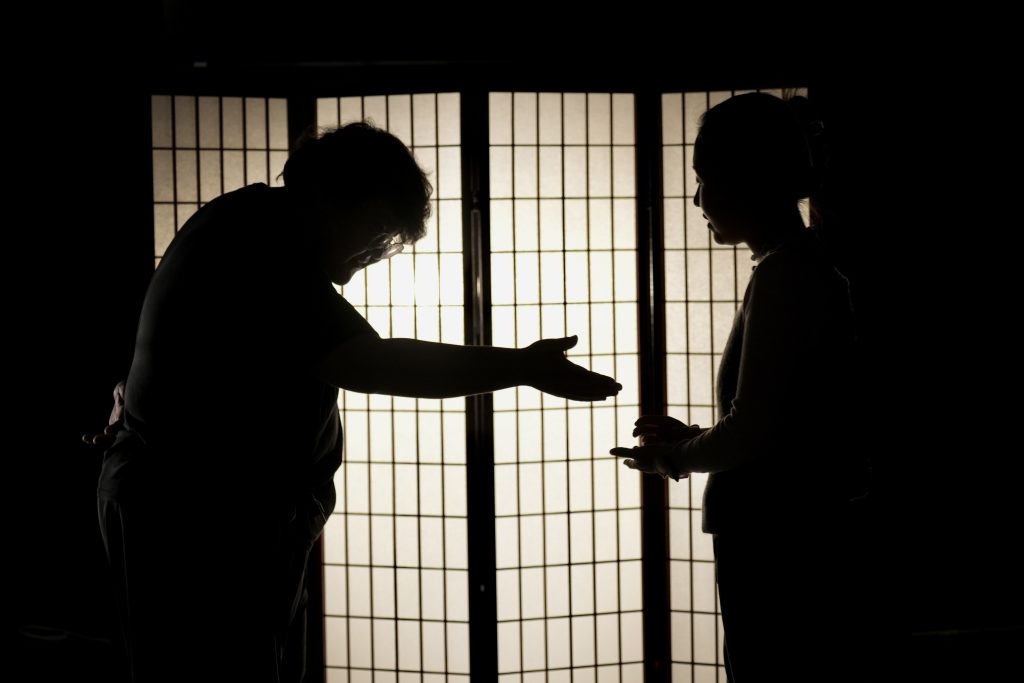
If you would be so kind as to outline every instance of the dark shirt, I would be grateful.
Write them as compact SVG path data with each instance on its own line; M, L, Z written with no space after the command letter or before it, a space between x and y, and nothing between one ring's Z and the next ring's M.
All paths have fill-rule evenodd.
M851 473L858 467L854 422L856 396L855 333L847 280L830 265L816 236L810 232L766 254L755 267L723 353L716 384L720 422L680 448L684 457L699 448L702 463L722 458L738 465L709 475L704 495L703 531L710 533L788 522L798 525L811 519L825 507L840 506L848 499Z
M227 194L202 207L180 230L166 252L147 291L137 335L134 359L126 388L126 426L143 438L166 480L225 491L229 495L285 497L326 484L342 461L342 433L337 408L337 389L313 375L314 362L332 348L357 335L376 334L362 316L335 291L291 211L289 190L257 184Z

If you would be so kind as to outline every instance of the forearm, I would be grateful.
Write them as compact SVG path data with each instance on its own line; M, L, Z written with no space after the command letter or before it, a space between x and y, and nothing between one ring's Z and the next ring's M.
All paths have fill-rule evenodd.
M381 339L375 350L372 367L367 369L371 379L366 393L375 393L423 398L448 398L490 392L529 382L530 377L523 352L518 349L478 346L462 346L429 342L411 339Z
M705 430L696 437L680 442L674 447L670 456L672 468L677 472L697 472L714 473L733 469L755 460L761 452L771 449L778 436L774 429L753 425L751 418L743 416L734 410L711 428Z
M734 468L741 460L736 446L737 438L726 429L721 429L721 421L716 427L708 429L696 437L677 443L669 455L670 467L674 474L698 472L716 472Z

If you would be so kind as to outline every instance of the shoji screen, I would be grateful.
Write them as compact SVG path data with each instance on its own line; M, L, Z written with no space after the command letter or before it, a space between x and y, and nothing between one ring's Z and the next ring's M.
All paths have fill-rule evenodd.
M340 401L345 432L345 462L335 477L339 503L325 531L326 660L329 681L469 680L469 650L465 443L465 399L423 400L343 392ZM415 338L457 344L464 344L460 134L459 97L456 93L320 99L317 103L317 125L330 126L366 119L396 135L412 149L434 186L433 215L426 236L415 246L356 275L342 293L383 336Z
M592 404L567 402L524 387L497 392L494 397L495 471L495 529L497 544L498 669L503 681L641 681L642 649L639 474L623 468L607 451L614 444L631 442L632 425L638 413L638 375L634 101L632 95L492 92L489 103L492 318L494 345L523 346L543 337L579 334L579 344L568 353L577 363L616 377L625 388L616 399Z
M590 404L563 401L520 387L493 396L497 624L473 624L474 636L497 639L498 670L503 681L642 681L640 477L607 454L609 446L629 444L639 408L634 100L628 93L492 93L489 98L491 320L494 345L524 346L539 338L578 334L579 344L569 355L587 367L615 376L625 388L615 400ZM340 401L346 436L345 463L337 475L338 506L325 531L326 660L329 682L469 679L468 567L465 400L414 400L343 392ZM434 183L433 214L426 238L408 250L357 275L343 293L383 335L464 343L460 98L457 93L318 99L317 124L324 127L366 118L391 131L412 148ZM692 148L701 112L735 93L668 93L661 98L668 413L682 420L707 426L716 418L713 391L720 354L752 267L746 248L722 247L711 242L700 210L693 206ZM155 251L157 262L178 228L206 201L251 182L275 183L287 157L287 105L282 99L158 96L152 97ZM710 538L700 531L702 476L668 484L672 681L724 681L721 632Z
M718 418L714 395L718 366L735 314L752 272L749 248L717 245L711 238L701 210L692 204L696 186L692 165L692 153L701 115L709 108L738 92L702 92L665 94L662 99L662 132L666 315L666 380L669 414L685 422L709 426ZM669 481L669 540L673 682L702 682L725 681L722 652L722 632L715 583L711 537L701 531L701 501L707 475L698 474L677 483ZM781 97L782 91L766 91Z
M260 181L274 186L288 156L287 104L285 99L222 97L153 96L151 100L152 118L155 256L157 263L177 231L200 206L226 192Z

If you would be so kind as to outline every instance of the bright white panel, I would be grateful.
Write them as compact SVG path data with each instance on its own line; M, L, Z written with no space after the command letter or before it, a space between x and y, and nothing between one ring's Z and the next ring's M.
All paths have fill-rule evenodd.
M374 617L388 617L393 618L395 614L395 569L387 567L375 567L372 571L373 592L372 605Z
M595 661L594 641L595 637L595 621L593 616L572 617L572 645L573 663L580 666L593 665Z
M468 571L446 571L446 590L445 588L447 617L449 621L468 621L469 617L468 596Z
M355 616L371 616L371 596L370 569L366 567L357 567L349 566L348 571L349 594L348 613Z
M593 561L594 554L593 541L593 513L570 513L570 558L572 563L589 562Z
M522 566L544 565L544 545L543 540L544 518L538 515L520 518L520 549Z
M693 614L694 661L712 664L716 662L717 649L716 636L716 618L714 614Z
M614 614L596 616L597 644L597 663L602 664L607 664L619 661L619 616Z
M628 561L619 563L619 581L621 601L620 610L622 611L642 609L642 569L640 561Z
M344 618L333 618L329 616L325 620L325 662L328 667L348 666L348 620Z
M520 670L521 665L520 650L520 627L519 622L498 623L498 669L500 673Z
M671 656L673 661L692 661L691 626L691 615L687 613L672 612L671 617Z
M417 619L420 614L420 608L419 571L412 569L400 569L396 569L397 597L397 616L401 619Z
M419 670L421 666L420 661L420 649L422 645L420 641L420 622L398 622L398 666L403 669Z
M423 670L427 672L445 672L446 639L445 624L437 622L422 622L422 646Z
M444 572L440 570L422 569L421 574L421 600L422 618L426 620L445 620L444 581Z
M394 565L394 518L389 515L375 515L370 517L371 537L371 559L374 565Z

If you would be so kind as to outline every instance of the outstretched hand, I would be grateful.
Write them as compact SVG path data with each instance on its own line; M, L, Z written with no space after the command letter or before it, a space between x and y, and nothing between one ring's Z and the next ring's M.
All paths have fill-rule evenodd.
M118 432L122 427L124 420L125 390L125 382L121 381L115 387L113 393L114 403L108 420L108 424L101 433L84 433L81 438L84 443L106 449L112 445Z
M623 388L613 378L590 371L570 361L564 353L576 345L578 337L574 335L570 337L551 339L543 339L533 343L523 351L528 356L527 365L531 378L528 384L543 392L563 398L580 401L603 400L618 393Z
M688 476L688 472L676 472L670 463L674 444L660 443L649 445L632 447L632 448L617 447L609 450L612 455L625 458L623 463L626 467L650 474L657 474L664 478L671 477L676 480Z
M646 415L637 420L632 436L640 438L641 445L629 448L617 447L610 450L611 455L625 458L623 464L629 468L678 480L689 475L687 471L678 471L673 461L672 455L676 445L680 442L693 438L703 431L698 425L688 425L668 416Z

